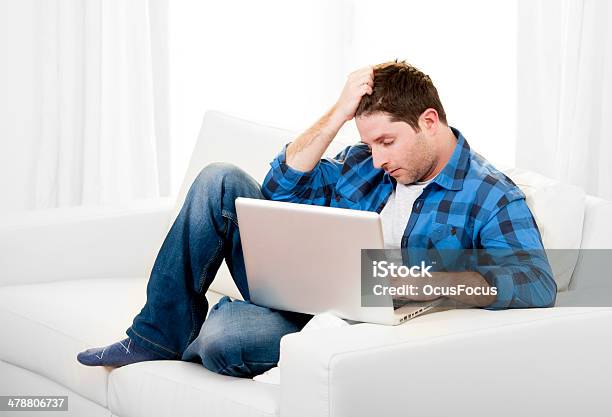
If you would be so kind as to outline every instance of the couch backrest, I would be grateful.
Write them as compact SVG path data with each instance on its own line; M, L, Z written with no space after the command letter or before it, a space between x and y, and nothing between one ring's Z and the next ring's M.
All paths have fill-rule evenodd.
M581 244L582 253L578 260L569 288L571 290L578 290L590 287L607 287L609 292L612 285L612 274L606 265L602 265L601 259L608 252L612 253L612 251L598 251L598 253L592 250L600 249L605 249L612 250L612 201L610 201L591 196L587 196L583 227L583 232ZM593 251L590 255L587 251Z
M602 260L606 255L608 250L612 249L612 201L586 195L584 191L578 187L560 182L530 171L514 168L503 171L525 192L527 202L538 224L559 291L582 289L586 287L612 287L612 279L607 278L612 275L601 267ZM593 249L600 250L596 254Z

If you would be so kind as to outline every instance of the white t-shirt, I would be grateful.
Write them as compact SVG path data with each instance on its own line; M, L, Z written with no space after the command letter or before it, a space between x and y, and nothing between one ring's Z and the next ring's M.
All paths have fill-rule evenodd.
M401 241L411 213L414 202L421 195L423 190L433 179L423 182L418 182L408 185L397 183L395 188L380 214L382 222L384 243L386 249L399 249L401 246Z

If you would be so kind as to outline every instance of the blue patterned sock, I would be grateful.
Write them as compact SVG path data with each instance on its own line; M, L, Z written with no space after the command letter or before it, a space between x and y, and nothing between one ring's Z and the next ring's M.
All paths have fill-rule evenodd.
M130 364L144 361L159 360L165 359L156 353L146 349L137 345L129 337L125 339L105 347L93 348L85 350L77 355L77 359L81 364L89 366L103 366L118 367Z

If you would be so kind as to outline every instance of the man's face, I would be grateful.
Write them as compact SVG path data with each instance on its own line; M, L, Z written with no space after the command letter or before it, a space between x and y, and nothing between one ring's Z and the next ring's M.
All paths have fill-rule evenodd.
M374 167L383 169L402 184L408 185L420 180L432 170L435 164L436 153L431 141L422 130L418 133L408 124L404 122L391 122L388 113L379 112L371 115L361 116L355 119L362 141L370 147L372 154Z

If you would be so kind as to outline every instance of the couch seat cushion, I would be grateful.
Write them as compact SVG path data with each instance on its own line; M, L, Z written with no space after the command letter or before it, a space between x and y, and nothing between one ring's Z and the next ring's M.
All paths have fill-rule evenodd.
M112 413L121 417L190 416L277 416L280 399L280 386L256 382L250 379L243 379L219 375L209 371L198 364L178 361L155 361L135 364L113 370L109 378L109 407Z
M3 333L0 343L0 360L31 371L60 384L107 408L107 389L109 369L102 367L86 367L76 362L76 355L80 351L90 347L106 345L126 337L125 330L131 325L134 315L140 311L146 299L146 278L112 278L102 279L72 280L38 284L18 285L0 287L0 327ZM208 296L211 306L222 296L209 291Z

